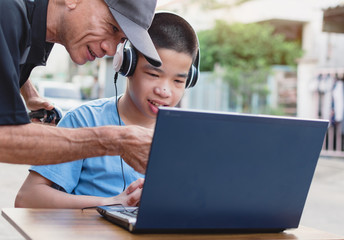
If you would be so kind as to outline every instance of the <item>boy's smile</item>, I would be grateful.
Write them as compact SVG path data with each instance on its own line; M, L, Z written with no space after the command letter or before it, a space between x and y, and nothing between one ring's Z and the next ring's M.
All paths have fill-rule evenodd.
M164 103L160 101L156 101L148 99L149 104L150 102L150 107L153 113L154 112L156 115L158 112L158 107L163 106L168 106L168 104L164 104Z

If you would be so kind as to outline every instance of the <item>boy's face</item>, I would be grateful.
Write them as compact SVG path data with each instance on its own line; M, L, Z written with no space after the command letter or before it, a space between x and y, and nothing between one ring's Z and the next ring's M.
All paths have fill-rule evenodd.
M157 49L163 64L159 67L155 67L148 63L146 59L140 54L135 71L132 77L129 77L127 90L134 105L144 116L151 118L156 118L159 106L166 106L173 107L177 105L181 99L184 93L188 73L192 63L192 57L185 53L180 53L173 50L161 48L162 49Z

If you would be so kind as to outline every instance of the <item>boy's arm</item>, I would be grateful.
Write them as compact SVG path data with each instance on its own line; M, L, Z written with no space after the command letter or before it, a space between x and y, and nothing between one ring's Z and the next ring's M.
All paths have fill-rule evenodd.
M15 202L15 207L36 208L71 208L78 209L103 205L120 204L124 206L136 206L139 202L143 184L143 179L139 179L131 184L124 192L114 197L103 197L79 195L74 195L60 191L51 187L52 182L35 172L30 172L27 178L18 193Z

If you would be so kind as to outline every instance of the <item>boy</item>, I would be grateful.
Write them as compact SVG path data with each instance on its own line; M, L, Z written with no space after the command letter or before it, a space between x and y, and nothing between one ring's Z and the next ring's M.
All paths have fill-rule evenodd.
M58 126L74 128L111 125L137 125L153 129L154 127L159 106L176 106L181 99L185 90L190 68L194 67L193 62L198 61L198 44L197 37L193 29L183 18L171 13L157 13L153 20L149 33L163 63L160 67L155 67L148 63L144 56L136 51L137 61L133 74L127 78L127 87L124 95L117 98L102 99L91 102L67 113ZM143 175L135 171L118 156L103 156L96 160L84 159L73 162L54 165L32 167L29 175L18 193L15 203L15 207L64 208L82 208L102 205L121 204L125 206L136 206L139 202L143 185Z

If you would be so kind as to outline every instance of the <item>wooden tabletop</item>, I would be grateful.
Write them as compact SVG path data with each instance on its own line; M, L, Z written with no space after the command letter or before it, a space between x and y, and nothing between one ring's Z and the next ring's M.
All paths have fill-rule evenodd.
M118 240L155 239L234 239L314 239L342 239L344 238L333 234L310 228L301 226L297 229L287 230L281 233L242 234L164 234L132 234L125 230L107 221L101 217L95 209L81 210L57 209L35 209L13 208L2 209L2 216L19 232L27 239L61 239L65 240L72 239L114 239Z

